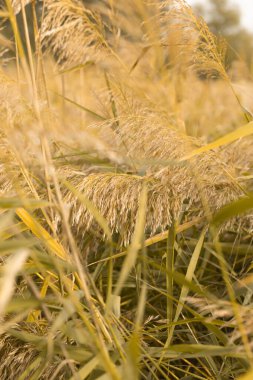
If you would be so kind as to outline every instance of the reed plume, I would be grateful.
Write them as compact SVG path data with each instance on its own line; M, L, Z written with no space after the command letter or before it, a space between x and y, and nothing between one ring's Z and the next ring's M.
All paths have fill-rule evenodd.
M1 357L0 370L0 376L2 380L14 379L24 374L31 364L31 369L24 378L24 380L29 380L33 375L42 380L46 380L52 377L57 372L57 379L63 380L68 378L71 374L67 365L61 365L63 359L62 357L54 358L54 362L49 362L44 369L41 366L41 360L38 361L40 351L39 351L34 344L23 342L15 337L7 334L1 335L0 342L0 353ZM35 334L39 337L42 333L39 328L36 328L36 324L22 323L16 327L18 331L25 331L31 334Z
M147 235L152 235L158 231L163 231L171 225L173 219L177 219L184 213L193 216L199 216L209 212L213 213L244 194L234 178L233 168L229 163L229 158L225 164L219 157L218 152L206 152L199 157L184 161L181 160L194 149L201 146L200 140L188 136L166 124L166 120L162 120L160 115L138 108L138 114L122 117L112 135L108 132L112 127L111 123L100 125L102 136L107 136L115 150L125 151L129 166L135 175L107 173L85 173L68 177L79 194L83 194L93 203L108 222L112 232L119 234L121 242L125 245L130 242L133 231L138 209L138 200L144 183L148 183L148 195L146 229ZM83 234L91 229L95 231L99 228L93 216L86 208L83 203L69 191L64 199L71 207L70 221L73 227Z
M52 52L56 58L58 63L64 67L92 62L105 57L108 52L108 45L105 38L105 33L104 26L101 19L98 14L91 12L81 1L75 0L55 0L57 1L45 0L45 16L42 23L41 32L42 44Z
M203 18L196 16L191 7L183 0L173 1L169 0L159 2L160 15L159 16L162 29L162 43L168 50L168 54L174 50L172 61L177 66L181 66L184 68L190 68L199 75L203 75L209 77L219 77L223 79L227 79L227 75L225 67L226 45L225 40L212 34Z
M96 206L100 213L107 221L112 232L119 236L119 240L121 244L126 245L130 242L132 236L139 207L139 201L143 186L147 183L149 189L148 194L148 198L146 227L147 233L154 234L157 230L166 228L172 221L172 213L176 211L177 207L170 188L164 186L150 178L134 176L123 174L101 173L91 174L85 177L77 176L71 182L79 194L84 195ZM72 225L80 236L89 231L101 236L101 232L91 212L69 191L63 199L71 206L70 221Z
M235 344L238 340L242 339L241 332L236 324L236 320L234 314L233 306L230 300L221 299L208 300L203 298L192 297L188 297L186 301L200 311L201 315L206 317L210 321L217 319L224 319L226 324L228 325L234 324L235 328L228 334L229 344ZM244 325L244 331L247 335L249 339L252 348L252 336L253 338L252 319L253 317L252 308L250 304L250 300L252 296L252 292L249 287L239 280L237 287L238 293L242 295L240 297L239 312L241 317Z

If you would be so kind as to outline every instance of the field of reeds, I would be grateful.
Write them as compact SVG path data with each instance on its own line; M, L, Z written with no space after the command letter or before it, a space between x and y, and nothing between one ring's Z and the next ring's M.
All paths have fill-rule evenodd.
M212 34L203 19L197 17L184 0L86 0L5 0L0 11L2 27L0 38L0 185L0 380L161 380L227 380L232 379L249 380L253 379L253 192L253 117L253 83L250 70L240 61L228 68L226 58L226 41Z

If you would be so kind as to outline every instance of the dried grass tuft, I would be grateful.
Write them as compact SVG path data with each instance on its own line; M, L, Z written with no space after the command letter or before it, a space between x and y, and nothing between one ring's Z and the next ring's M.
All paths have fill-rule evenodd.
M94 13L84 6L83 2L76 0L45 0L45 16L43 20L41 31L42 44L54 54L58 63L64 67L83 64L92 61L96 61L100 58L108 54L108 46L105 37L104 25L101 20L98 14Z
M1 380L17 379L31 366L30 370L24 378L24 380L29 380L36 372L36 377L42 380L46 380L52 377L58 368L57 379L62 380L69 378L71 374L67 364L60 366L64 358L55 356L53 362L48 362L45 367L38 372L40 364L44 364L41 359L36 364L35 360L39 357L39 351L35 344L25 342L15 337L8 334L2 334L0 337L0 355L1 359L0 364L0 376ZM24 334L25 332L35 334L39 337L41 334L39 327L35 324L22 322L17 328ZM31 364L35 362L35 366Z
M237 320L235 316L235 312L233 304L231 301L223 299L215 299L213 302L203 298L191 297L187 297L187 301L196 308L197 308L201 315L211 322L217 319L222 319L226 321L225 325L234 327L228 334L229 344L235 344L242 339L242 333L240 329L237 324ZM241 292L242 296L240 297L243 302L237 304L238 309L238 313L243 323L244 333L248 336L249 340L250 347L252 348L252 339L253 335L252 322L253 314L251 304L252 295L252 291L249 287L237 286L237 293Z
M132 161L135 165L130 168L137 174L92 173L88 172L84 174L69 176L70 180L79 194L84 194L96 207L108 222L112 232L119 234L121 243L125 245L131 240L138 209L138 200L144 183L148 183L148 196L146 228L146 234L151 235L159 231L167 229L171 224L173 218L177 219L184 214L191 215L206 215L207 218L218 209L243 195L242 191L233 176L233 168L228 163L223 163L219 158L218 153L208 152L188 161L181 162L182 158L201 144L199 140L188 136L167 125L153 113L142 113L140 109L138 115L127 116L120 119L117 130L114 129L114 134L107 134L111 126L107 124L102 125L102 135L110 136L112 146L120 150L124 149L130 166ZM88 210L71 192L67 192L65 200L71 207L70 220L72 225L79 234L91 230L98 232L98 226L93 216Z
M176 67L183 67L190 66L196 72L201 75L212 77L219 77L227 80L225 66L226 44L224 39L217 37L211 33L206 23L201 17L197 17L190 6L183 0L172 1L170 0L164 0L159 3L160 13L159 17L162 27L162 44L168 47L169 54L172 51L173 60Z
M79 194L84 194L96 207L104 218L105 217L112 232L119 235L121 244L128 245L134 231L135 223L139 207L139 202L140 196L144 183L147 183L149 188L148 195L146 229L149 234L153 234L159 229L164 229L171 224L172 218L172 214L178 211L176 203L170 188L163 186L158 182L151 178L128 175L124 174L102 173L91 174L83 178L76 176L72 179L72 183ZM70 191L65 195L65 202L71 205L70 221L72 225L78 233L83 235L87 231L92 231L101 235L101 231L92 214Z

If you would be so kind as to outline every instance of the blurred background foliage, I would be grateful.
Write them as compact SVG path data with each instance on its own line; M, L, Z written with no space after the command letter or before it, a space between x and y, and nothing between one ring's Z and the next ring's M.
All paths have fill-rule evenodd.
M245 71L252 72L253 66L253 36L251 32L244 28L241 24L241 16L238 7L230 4L228 0L207 0L205 5L198 3L193 7L196 13L204 18L210 29L215 35L224 37L227 42L227 55L226 60L227 68L235 67L236 72L238 68L238 61L246 63ZM31 42L35 41L34 40L32 16L32 3L26 6L28 24L31 35ZM13 39L11 27L8 20L4 20L2 24L2 32L9 40ZM22 18L22 14L18 13L17 19L21 35L24 41L24 31ZM36 5L36 11L38 15L41 15L42 9L42 3L39 1L33 1ZM82 0L86 7L92 6L100 0ZM1 1L2 8L4 8L4 1Z

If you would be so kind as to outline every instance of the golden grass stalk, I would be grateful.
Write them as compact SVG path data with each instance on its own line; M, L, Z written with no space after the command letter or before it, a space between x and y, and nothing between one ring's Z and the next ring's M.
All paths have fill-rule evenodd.
M33 0L12 0L11 2L13 9L15 15L16 15L20 12L22 8L22 3L24 7L25 6L33 2Z

